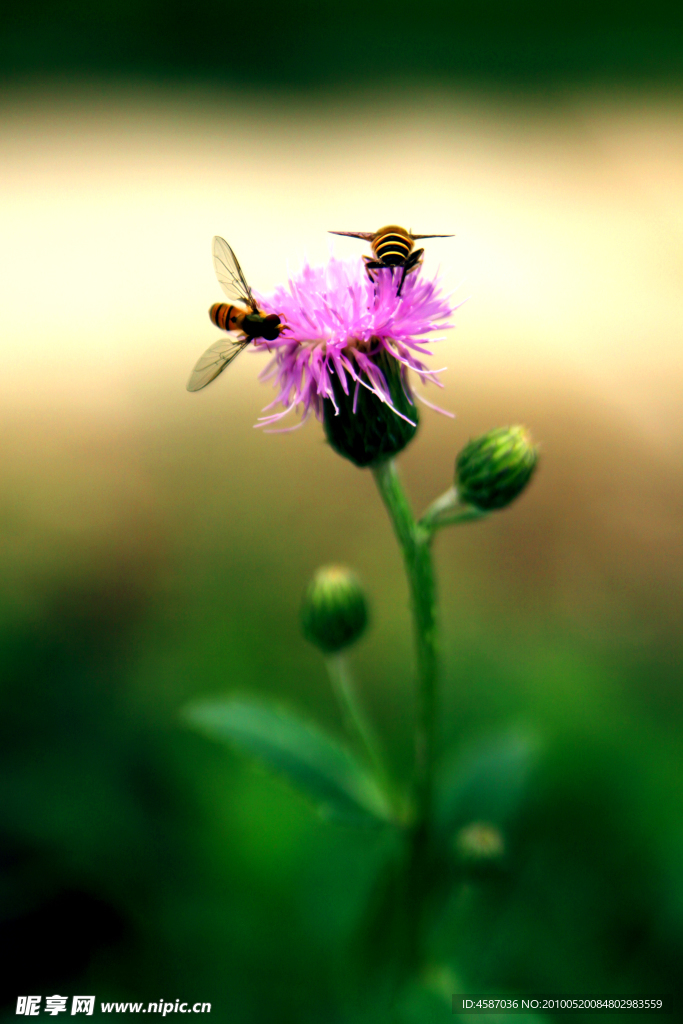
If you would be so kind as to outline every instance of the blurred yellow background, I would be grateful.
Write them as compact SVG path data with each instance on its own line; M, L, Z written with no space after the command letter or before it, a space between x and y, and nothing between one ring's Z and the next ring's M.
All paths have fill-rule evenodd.
M395 218L418 231L453 231L456 239L430 241L425 270L441 268L446 285L473 299L459 314L459 332L440 347L451 369L449 388L466 373L481 371L570 378L653 436L668 422L680 376L681 177L683 156L680 102L664 95L572 93L543 102L426 89L319 94L317 101L298 94L99 87L55 93L16 89L3 97L3 335L13 342L4 374L6 404L66 401L86 408L132 401L146 387L163 396L211 337L212 327L197 315L217 297L208 247L213 233L226 235L255 287L266 293L307 258L314 263L326 259L332 245L339 256L359 256L363 243L328 237L326 230L370 230ZM255 368L242 364L240 394Z

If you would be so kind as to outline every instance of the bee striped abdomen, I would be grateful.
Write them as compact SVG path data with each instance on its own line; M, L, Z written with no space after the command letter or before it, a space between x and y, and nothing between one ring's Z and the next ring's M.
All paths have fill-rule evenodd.
M403 265L413 246L412 239L396 232L388 232L384 234L380 234L373 240L372 247L377 258L389 266Z
M235 330L239 326L239 322L243 317L243 311L231 304L225 303L214 303L209 311L209 315L212 322L221 329L226 331Z

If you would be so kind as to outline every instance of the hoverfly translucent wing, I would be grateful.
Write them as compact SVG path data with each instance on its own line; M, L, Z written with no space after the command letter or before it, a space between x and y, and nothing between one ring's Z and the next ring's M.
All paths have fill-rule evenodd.
M410 239L415 240L428 238L447 237L456 237L452 234L446 235L438 234L434 235L410 234Z
M226 296L233 301L237 300L246 304L253 310L257 308L250 288L245 278L234 252L225 240L219 236L214 236L212 245L213 261L216 274L219 283Z
M237 337L233 334L220 339L207 349L197 362L193 369L187 385L187 390L191 392L200 390L216 378L236 357L249 344L250 338Z
M351 237L358 238L371 242L375 238L376 232L368 233L344 232L332 231L327 232L333 234Z

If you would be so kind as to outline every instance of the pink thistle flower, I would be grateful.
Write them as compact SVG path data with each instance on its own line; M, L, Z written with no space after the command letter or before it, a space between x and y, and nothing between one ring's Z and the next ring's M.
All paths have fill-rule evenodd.
M287 286L279 286L272 297L257 300L264 314L277 313L286 326L277 340L254 339L254 349L266 348L275 355L260 377L274 380L277 394L256 426L270 427L296 408L301 411L300 427L312 412L322 421L332 446L358 464L367 465L404 448L417 428L418 416L406 375L412 369L422 381L442 386L437 376L440 370L429 370L423 359L433 354L427 345L436 331L452 326L448 321L455 308L441 294L437 280L424 279L419 269L407 277L400 297L392 273L383 270L376 273L376 282L370 281L362 261L343 261L331 258L325 267L305 267ZM369 416L379 444L361 444L362 453L349 454L346 444L339 446L339 431L367 432ZM280 404L281 411L267 413Z
M329 399L337 410L332 380L335 375L347 395L350 388L369 387L382 402L393 405L386 379L373 358L382 351L424 380L442 386L435 374L426 367L421 357L433 354L425 347L428 335L453 325L446 321L455 309L440 294L437 281L427 281L418 271L407 276L401 297L396 295L396 284L387 271L378 272L376 285L370 281L361 261L341 261L332 257L326 266L313 268L306 265L299 276L290 280L288 287L279 286L271 298L258 300L264 313L277 313L287 326L276 342L254 339L254 347L275 350L275 357L261 375L261 379L275 379L278 395L266 410L282 403L284 410L262 418L261 425L277 421L294 408L301 407L304 421L313 411L322 420L324 399Z

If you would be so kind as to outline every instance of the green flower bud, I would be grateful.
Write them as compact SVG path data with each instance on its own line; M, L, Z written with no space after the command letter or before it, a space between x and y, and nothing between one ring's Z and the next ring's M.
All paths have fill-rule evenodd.
M394 410L409 418L411 423L402 418L374 392L361 384L356 395L356 384L348 377L349 394L345 394L338 375L331 376L333 393L339 410L338 415L330 398L323 401L323 425L328 441L336 452L360 467L366 467L391 458L406 447L416 433L419 420L417 408L410 400L411 396L403 365L384 350L380 350L372 359L382 373L387 384Z
M472 505L481 510L486 511L504 508L521 494L535 471L538 460L538 452L525 427L518 425L495 429L469 442L459 454L456 461L455 481L461 502Z
M318 569L305 594L301 610L301 625L305 637L325 653L329 654L337 652L358 640L365 630L368 620L368 611L363 588L354 573L342 566L327 566Z
M505 852L505 844L503 836L498 827L490 823L484 822L474 822L458 830L453 843L454 849L460 861L471 866L482 866L495 863L501 860Z

